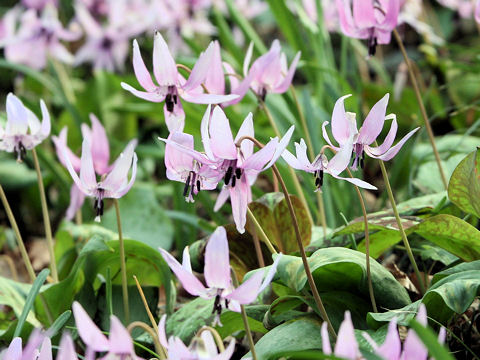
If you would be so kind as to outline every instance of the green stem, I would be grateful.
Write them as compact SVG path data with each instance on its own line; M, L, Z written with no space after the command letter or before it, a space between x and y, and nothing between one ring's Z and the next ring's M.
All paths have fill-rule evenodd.
M127 324L130 322L129 310L128 289L127 284L126 263L124 242L122 232L120 213L119 204L118 199L113 199L115 208L119 239L120 263L121 270L122 288L123 306L124 308L125 320Z
M0 197L6 212L8 218L17 239L17 243L28 274L32 283L35 281L36 277L34 270L26 249L25 245L14 216L9 204L2 186L0 185Z
M313 161L315 154L313 145L310 134L304 114L301 107L297 96L296 91L292 84L290 87L293 99L296 105L297 109L306 139L310 158ZM319 217L320 223L323 229L323 234L326 238L326 233L327 223L325 213L325 209L322 192L318 191L316 193L319 210Z
M248 321L248 318L245 309L244 305L240 305L242 318L247 338L249 343L251 355L253 360L257 360L258 359L255 348L255 345L251 331ZM239 283L235 273L233 269L231 270L232 274L232 279L235 287L238 287Z
M267 247L272 254L277 254L277 252L273 246L270 240L266 234L258 221L251 210L250 210L248 206L247 207L247 214L248 218L252 221L255 227L258 232L260 237L265 243Z
M432 128L431 127L422 98L418 85L417 79L412 66L412 63L407 53L402 40L397 30L394 28L393 33L401 51L408 69L410 80L413 86L417 101L419 105L424 122L432 148L435 157L442 181L444 185L445 189L448 189L448 182L441 163L441 159L438 151L436 145Z
M355 184L354 186L361 205L364 222L366 253L366 267L368 287L370 298L374 312L377 313L378 311L376 304L373 288L372 280L371 276L370 255L370 248L369 229L368 222L367 213L363 197L358 187ZM347 171L350 177L353 178L351 172L347 167Z
M154 343L156 353L160 356L160 360L164 360L166 359L165 354L165 350L161 344L160 343L158 336L158 331L157 333L149 326L143 322L139 321L135 321L128 325L127 329L130 334L132 334L133 329L138 328L140 328L146 332L150 335Z
M48 248L50 260L50 266L52 275L54 282L58 282L58 275L56 265L54 250L54 245L51 227L48 211L47 201L46 198L44 185L37 154L35 147L32 150L33 159L38 181L41 205L42 209L45 232Z
M379 163L389 199L392 207L401 236L403 242L407 252L410 261L413 267L419 283L422 296L425 292L425 286L413 254L406 234L399 214L391 187L386 169L384 164L382 160L379 160ZM374 146L379 146L375 141Z
M313 224L313 218L302 188L293 168L288 167L290 176L294 184L296 191L305 207L309 219ZM271 125L274 130L276 136L280 139L281 135L276 125L272 115L264 102L260 100L260 106L264 111Z

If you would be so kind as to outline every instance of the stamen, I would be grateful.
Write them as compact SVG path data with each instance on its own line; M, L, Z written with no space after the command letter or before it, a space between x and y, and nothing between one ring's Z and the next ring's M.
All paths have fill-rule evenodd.
M188 194L190 186L191 173L190 172L185 183L184 192L183 190L183 195L185 198Z
M167 94L165 100L165 102L167 109L168 112L173 112L174 106L174 102L172 100L172 96L171 94Z
M197 191L198 192L200 192L201 188L201 183L199 179L196 181Z
M237 179L240 179L242 174L242 170L240 168L236 168L235 173Z
M231 186L234 187L235 187L237 178L236 177L232 177Z
M368 55L370 56L374 56L376 52L377 40L377 38L373 36L371 36L368 40Z
M228 185L232 176L233 169L232 166L229 166L225 174L225 175L224 179L225 185Z

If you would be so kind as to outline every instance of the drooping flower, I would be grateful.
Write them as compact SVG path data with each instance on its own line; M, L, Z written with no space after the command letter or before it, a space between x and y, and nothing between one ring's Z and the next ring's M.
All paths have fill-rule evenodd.
M170 267L177 277L186 291L192 295L207 299L215 299L213 311L217 314L215 322L218 322L222 309L227 308L236 312L240 312L240 304L246 305L252 303L257 297L269 284L273 278L281 255L276 258L267 275L264 278L264 271L259 271L255 273L248 279L235 289L232 283L228 243L226 231L223 227L218 227L208 240L205 251L205 262L204 275L207 287L206 288L192 272L188 247L184 249L182 265L167 251L160 248L161 255Z
M399 151L407 140L420 128L418 127L411 131L400 140L396 145L392 146L395 139L398 126L395 115L386 117L386 110L390 94L386 94L383 98L374 105L359 130L357 128L355 114L346 112L344 106L344 100L351 95L344 96L337 100L333 111L331 127L333 136L341 147L345 147L349 143L353 141L353 149L354 157L352 169L356 170L359 164L363 168L364 156L365 153L371 157L385 161L392 159ZM391 127L381 146L375 147L371 146L380 134L387 118L392 118L392 122ZM329 145L338 151L339 147L334 146L330 140L326 130L328 122L324 122L322 126L323 136Z
M165 41L160 33L156 31L154 39L153 60L153 72L158 85L155 85L147 68L144 63L139 50L138 43L134 39L133 46L133 67L138 81L145 91L140 91L125 83L121 83L122 87L136 96L145 100L155 102L161 102L165 101L164 112L167 125L170 132L177 131L183 131L185 115L180 101L180 97L186 101L199 104L216 104L236 99L239 95L223 95L209 94L204 92L201 85L205 80L208 70L211 65L214 49L212 42L203 54L202 52L187 81L178 71L175 61L172 56Z
M45 333L38 329L34 329L30 336L28 341L24 348L22 348L22 339L19 337L15 337L11 342L8 348L4 351L0 353L0 359L5 360L47 360L52 358L51 341Z
M30 110L24 106L20 99L11 93L7 95L6 107L7 115L7 122L4 130L0 125L0 150L14 153L17 161L21 162L26 155L26 151L30 150L42 142L50 133L51 124L50 123L50 116L43 100L39 100L42 114L42 121L41 123L35 114Z
M77 173L74 168L66 150L65 149L63 155L68 170L78 188L87 196L95 198L96 221L100 221L100 218L103 214L103 198L119 198L126 194L133 185L136 176L137 164L137 156L134 150L136 144L135 140L131 141L117 159L113 165L111 171L101 177L100 181L97 181L97 177L95 172L92 154L92 146L90 138L87 137L83 139L80 169L80 177ZM131 167L132 169L130 180L128 180L128 174Z
M357 178L341 177L338 175L347 168L350 161L352 150L352 144L348 143L343 147L339 149L337 153L329 160L327 158L323 153L317 155L313 162L309 162L307 155L307 147L305 142L302 138L299 143L295 143L296 153L296 157L286 149L282 155L283 159L294 169L301 170L314 174L316 190L314 191L321 190L323 183L323 179L324 173L330 174L334 178L347 181L359 187L371 190L377 190L376 187L364 181Z
M235 347L235 339L231 340L227 348L223 352L219 353L213 337L209 330L202 331L199 337L194 338L188 348L179 337L172 336L167 339L165 328L166 319L166 315L163 315L160 320L158 327L158 334L160 342L167 351L168 359L171 360L226 360L230 359L233 354Z
M250 44L243 65L244 77L251 77L251 88L263 101L268 93L283 93L287 91L292 81L300 56L300 52L297 53L289 68L287 68L287 63L286 56L281 50L280 44L278 40L274 40L268 52L257 59L253 62L250 68L249 67L253 51L253 44Z
M107 352L105 359L110 358L109 356L117 356L122 359L138 359L134 351L133 341L128 331L116 316L110 315L110 329L108 339L95 324L80 304L75 301L72 306L74 316L77 329L80 337L87 347L86 358L92 357L95 352Z
M60 41L62 40L68 42L77 40L81 35L79 29L69 30L64 28L59 19L56 7L49 3L45 6L40 16L35 9L29 9L22 13L13 8L9 13L9 30L0 43L0 46L5 47L5 55L6 59L12 62L26 65L35 69L42 69L46 66L48 57L53 57L60 61L69 64L73 64L74 57ZM19 21L18 29L12 25L17 23Z
M377 44L389 44L391 37L391 33L397 25L400 6L400 0L336 0L342 32L346 35L350 37L362 39L368 39L368 52L371 57L375 54Z
M76 65L88 62L93 64L94 69L101 69L113 72L115 69L123 70L128 51L129 40L146 30L148 22L144 21L144 17L142 11L130 11L127 0L116 0L114 6L108 6L107 22L100 23L95 19L84 4L77 2L75 9L76 17L83 28L86 35L86 40L83 46L76 52L75 59Z
M84 123L81 127L83 138L88 138L92 147L92 160L96 174L102 176L111 170L109 163L110 151L108 139L104 128L98 119L94 114L90 114L90 119L92 124L91 129ZM81 168L81 159L73 153L67 146L67 127L64 127L58 136L52 136L52 140L55 144L57 156L62 164L67 167L64 155L66 153L71 163L74 170L78 173ZM73 183L70 193L71 201L66 213L66 217L69 221L74 217L76 212L83 206L85 194Z

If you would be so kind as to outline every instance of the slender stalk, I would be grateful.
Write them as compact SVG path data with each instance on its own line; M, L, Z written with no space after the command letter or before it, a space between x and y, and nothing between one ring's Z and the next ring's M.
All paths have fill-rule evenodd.
M387 192L397 223L401 236L403 242L407 252L410 261L413 267L419 283L422 296L425 292L425 286L413 254L406 234L399 214L391 187L386 169L384 164L382 160L379 160L380 167L385 184ZM378 146L376 142L375 141L375 146Z
M311 212L299 181L296 175L294 170L290 167L288 167L290 176L294 184L296 191L305 207L308 217L313 224L313 220ZM264 102L260 100L260 106L264 111L277 137L281 138L281 135L276 125L272 115Z
M32 150L33 159L38 181L41 205L42 209L45 232L48 248L50 260L50 266L52 275L54 282L58 282L58 275L55 258L54 251L54 245L51 227L48 211L48 209L43 181L37 154L35 147Z
M36 277L34 270L26 249L25 245L14 216L9 204L2 186L0 185L0 197L6 212L8 218L12 228L16 236L19 249L28 274L32 283L35 281Z
M408 69L409 76L417 99L428 135L437 164L443 184L444 184L445 189L448 189L448 182L441 163L441 159L438 151L436 145L434 137L433 131L430 124L418 85L417 79L414 72L411 61L407 53L402 40L397 30L394 28L393 33L395 38L398 44L403 56Z
M261 238L265 243L267 247L272 254L277 254L277 251L276 251L268 237L250 209L249 209L247 205L247 214L248 218L252 221Z
M134 275L133 277L135 281L138 291L142 300L143 304L148 316L153 328L158 335L159 330L152 313L149 307L145 296L142 288L136 276Z
M302 260L307 278L310 287L316 304L322 316L323 320L327 322L329 331L336 340L337 336L326 311L313 278L302 241L298 223L291 199L283 179L275 164L272 167L272 168L279 182L285 197L294 228L297 242L301 255ZM252 137L248 136L245 136L239 139L238 144L247 139L251 141L260 148L264 147L259 141Z
M367 214L365 204L361 193L358 187L355 184L354 186L361 205L364 222L365 232L366 257L366 267L368 287L370 298L374 312L377 313L378 311L376 304L373 288L371 275L370 256L370 245L369 230ZM347 171L350 177L353 178L350 170L347 166Z
M255 345L251 331L248 321L248 318L245 309L244 305L240 304L242 318L247 338L249 343L251 355L253 360L258 360L257 353L256 355ZM232 274L232 279L235 287L238 287L238 280L235 273L232 268L231 272Z
M125 250L122 232L120 213L119 204L118 199L113 199L115 208L117 223L119 239L120 263L121 270L122 288L123 306L124 308L125 320L128 325L130 319L129 308L128 293L127 280L126 267Z
M254 226L252 235L255 249L256 254L259 267L261 268L265 267L265 263L263 257L260 241L256 228Z
M167 359L165 355L165 350L159 341L158 336L153 329L143 322L139 321L135 321L128 325L127 329L131 335L134 328L140 328L148 333L151 337L154 343L155 349L156 349L156 353L161 357L159 358L163 360Z
M314 149L310 134L305 117L299 102L294 85L290 85L290 89L295 103L297 108L297 112L298 112L303 130L306 138L308 151L309 152L309 156L312 161L315 157ZM322 192L318 191L316 193L319 210L319 217L320 223L323 229L323 234L325 238L326 233L327 223L325 213L325 209Z
M197 336L200 336L202 332L207 331L209 331L212 335L213 336L218 348L220 352L224 352L225 351L225 347L221 337L219 333L213 328L209 326L204 326L198 331Z

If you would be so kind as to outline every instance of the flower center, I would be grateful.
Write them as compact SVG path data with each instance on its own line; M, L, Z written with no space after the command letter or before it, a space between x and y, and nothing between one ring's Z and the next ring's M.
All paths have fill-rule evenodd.
M19 163L22 163L24 159L26 156L26 149L22 143L21 141L18 141L14 148L14 154L17 159L18 164Z
M98 188L97 191L97 195L95 199L94 206L96 213L95 221L99 223L102 215L103 217L104 208L104 204L103 199L105 190L102 188Z
M168 112L173 112L174 110L174 106L177 104L178 100L177 90L175 86L174 85L170 85L169 87L168 85L168 92L166 96L165 101L166 107Z
M370 36L369 36L367 45L368 47L368 55L370 56L374 56L376 52L377 41L377 37L374 34L374 28L370 29Z
M184 195L186 201L194 202L193 201L193 196L199 193L201 189L201 179L199 175L194 171L190 171L185 183L183 194L183 197Z
M227 169L224 177L224 181L225 185L229 185L229 184L233 187L235 187L236 183L236 181L240 179L243 173L242 169L237 167L236 162L236 160L227 160L227 164L226 165Z
M354 171L358 169L358 164L360 164L360 166L363 170L364 165L364 161L365 155L363 149L363 144L356 143L355 145L354 143L353 154L353 159L351 167Z

